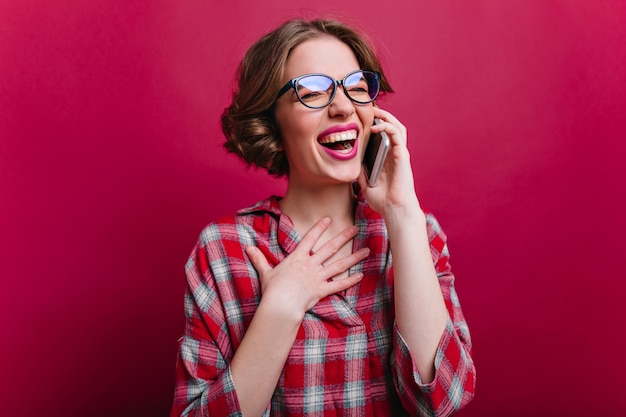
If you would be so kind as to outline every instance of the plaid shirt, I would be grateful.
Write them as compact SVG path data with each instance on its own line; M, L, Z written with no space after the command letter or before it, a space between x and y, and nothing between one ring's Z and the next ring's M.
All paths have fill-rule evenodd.
M323 299L305 315L267 410L264 416L359 416L450 415L473 398L476 372L470 355L471 346L470 337L453 284L445 236L434 217L427 213L427 223L432 256L449 314L449 318L435 357L435 378L431 383L423 384L408 347L395 326L394 315L392 258L383 218L360 200L354 217L361 232L353 240L353 250L368 246L372 250L368 258L351 268L350 273L360 271L365 274L360 283L341 294L332 295ZM261 297L258 275L244 252L245 246L254 245L261 248L271 265L276 265L294 250L301 239L289 218L280 211L277 197L272 197L232 216L220 219L205 228L186 265L187 289L185 296L186 328L179 347L176 386L171 416L242 416L229 365L252 319Z

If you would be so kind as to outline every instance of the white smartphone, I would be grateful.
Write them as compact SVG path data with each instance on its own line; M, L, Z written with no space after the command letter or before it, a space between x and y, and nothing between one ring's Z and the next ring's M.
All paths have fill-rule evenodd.
M369 187L375 187L377 183L380 173L384 164L385 159L390 146L390 141L387 134L384 131L377 134L372 134L369 139L365 153L363 162ZM380 120L376 118L374 120L374 124L378 123Z

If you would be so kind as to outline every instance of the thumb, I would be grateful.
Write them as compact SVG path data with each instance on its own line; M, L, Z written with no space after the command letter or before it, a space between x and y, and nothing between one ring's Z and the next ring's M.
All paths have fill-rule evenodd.
M248 246L244 249L254 267L257 271L261 278L264 274L272 269L265 256L260 249L254 246Z

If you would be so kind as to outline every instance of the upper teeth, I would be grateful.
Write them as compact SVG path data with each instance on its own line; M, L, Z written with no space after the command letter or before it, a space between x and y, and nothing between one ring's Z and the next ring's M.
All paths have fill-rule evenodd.
M324 137L320 138L319 143L331 143L350 140L353 140L357 138L357 130L348 130L345 131L333 133Z

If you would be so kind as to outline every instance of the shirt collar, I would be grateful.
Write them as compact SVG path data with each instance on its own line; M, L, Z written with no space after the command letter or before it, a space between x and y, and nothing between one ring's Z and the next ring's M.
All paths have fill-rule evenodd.
M273 218L278 224L277 233L278 243L287 254L291 253L296 247L302 237L297 232L294 228L292 220L281 211L279 201L283 198L277 195L273 195L268 198L260 201L250 207L242 209L237 212L240 215L261 215L266 214ZM355 223L361 230L360 234L366 235L367 224L381 216L370 208L363 198L358 198L355 210Z

